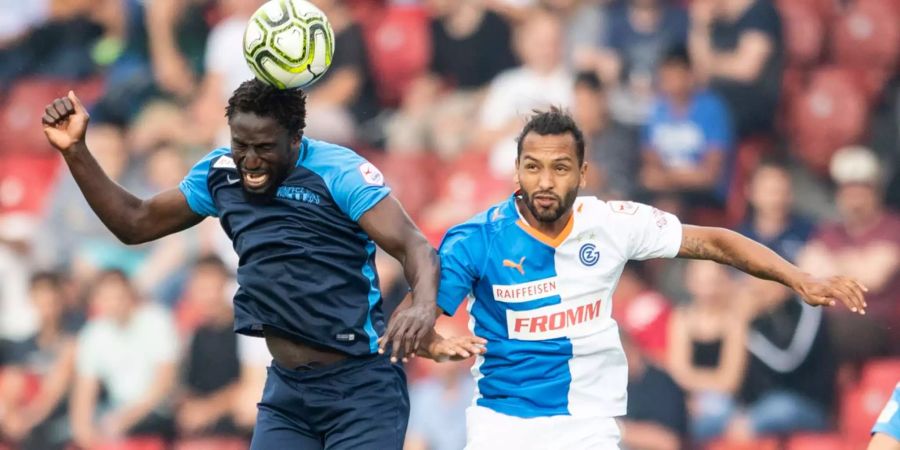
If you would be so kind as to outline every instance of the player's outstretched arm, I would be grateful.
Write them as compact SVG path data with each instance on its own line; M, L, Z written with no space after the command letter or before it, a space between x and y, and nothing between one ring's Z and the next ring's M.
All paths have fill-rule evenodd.
M677 257L686 258L711 260L734 267L744 272L759 278L778 282L793 289L809 304L815 306L831 306L840 301L853 311L864 315L866 305L863 294L868 289L854 279L842 276L837 276L821 279L813 277L782 258L773 251L762 245L733 231L719 228L684 225L682 243Z
M85 143L85 136L89 119L89 115L74 93L70 91L67 96L56 99L46 107L42 121L45 134L52 145L60 151L80 189L91 207L105 225L118 239L127 244L136 244L146 242L185 229L198 223L203 218L191 210L184 195L177 189L165 191L147 200L137 198L109 178L94 159Z
M390 344L392 347L392 359L397 360L412 354L417 350L427 333L431 331L440 312L436 305L436 297L440 274L440 264L438 255L406 213L394 196L387 196L361 216L358 222L363 229L378 245L402 264L407 282L412 288L412 299L409 307L399 307L390 319L380 346L382 353Z

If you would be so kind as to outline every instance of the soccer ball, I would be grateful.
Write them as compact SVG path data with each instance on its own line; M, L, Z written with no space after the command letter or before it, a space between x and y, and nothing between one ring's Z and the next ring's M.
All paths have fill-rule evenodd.
M302 88L310 85L323 76L331 64L334 51L334 37L332 28L325 14L310 2L303 0L270 0L261 6L251 17L245 30L243 42L244 57L257 79L280 89Z

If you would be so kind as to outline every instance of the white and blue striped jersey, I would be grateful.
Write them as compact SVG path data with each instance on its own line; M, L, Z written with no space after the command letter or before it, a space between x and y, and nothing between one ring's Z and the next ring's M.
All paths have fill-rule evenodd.
M681 244L682 232L679 220L672 215L646 205L630 202L604 202L592 197L579 197L574 204L572 216L560 236L552 238L529 226L519 213L514 196L450 230L441 244L442 273L437 304L451 315L467 296L471 332L488 340L485 354L478 357L472 370L476 380L475 404L509 415L526 418L559 415L615 417L626 413L627 367L616 324L611 315L611 298L627 260L676 256Z
M872 430L872 433L883 433L899 441L900 441L900 383L899 381L893 392L892 396L887 403L878 418Z

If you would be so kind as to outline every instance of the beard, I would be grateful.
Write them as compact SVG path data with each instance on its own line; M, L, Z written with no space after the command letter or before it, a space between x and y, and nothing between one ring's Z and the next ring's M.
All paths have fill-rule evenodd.
M571 209L574 204L578 193L578 189L574 189L567 192L563 198L552 192L536 192L532 194L522 191L522 196L525 204L535 219L541 222L550 223L557 221ZM555 207L546 208L538 207L533 197L537 195L544 197L553 197L556 201Z

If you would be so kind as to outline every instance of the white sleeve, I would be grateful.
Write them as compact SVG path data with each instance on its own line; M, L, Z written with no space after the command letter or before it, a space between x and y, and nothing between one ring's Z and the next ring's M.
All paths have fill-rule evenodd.
M628 259L643 260L657 258L674 258L679 252L682 241L682 225L678 218L671 214L645 204L623 201L612 201L607 203L611 210L612 216L617 217L622 227L626 229L629 237L627 248Z

